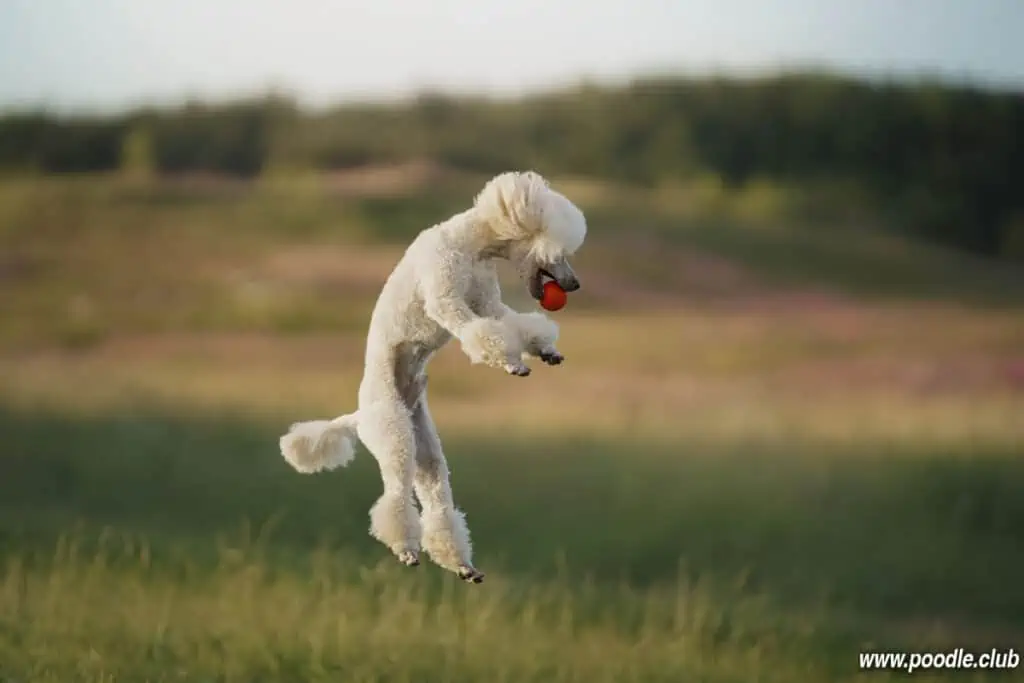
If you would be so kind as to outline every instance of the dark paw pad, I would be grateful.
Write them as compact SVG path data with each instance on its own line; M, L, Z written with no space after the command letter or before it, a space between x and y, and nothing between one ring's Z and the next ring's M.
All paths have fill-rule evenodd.
M418 553L414 551L401 551L397 556L399 561L406 566L415 567L420 564Z
M556 351L541 353L540 356L541 360L547 364L552 366L561 364L565 359L563 355Z
M478 584L483 582L485 574L471 567L460 567L457 573L460 579L467 582Z

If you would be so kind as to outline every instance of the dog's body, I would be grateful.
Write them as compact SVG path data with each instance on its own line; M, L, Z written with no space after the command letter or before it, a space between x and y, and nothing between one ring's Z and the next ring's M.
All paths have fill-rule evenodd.
M434 562L469 581L480 582L484 575L474 568L469 533L463 513L454 505L445 457L426 400L426 367L434 353L455 337L472 362L502 369L512 375L527 376L530 372L523 359L532 355L553 366L564 360L555 347L558 327L541 313L519 314L502 303L495 261L501 257L515 263L527 279L532 296L540 300L545 276L572 292L580 286L566 258L581 245L587 229L583 215L568 199L550 189L542 176L531 172L501 174L487 184L472 208L420 233L385 283L370 321L365 360L365 372L359 391L357 412L331 420L297 423L280 439L282 454L298 471L306 473L343 466L352 460L357 436L378 461L385 490L371 510L370 534L386 545L404 564L417 565L421 548ZM416 509L414 495L422 507L422 514Z

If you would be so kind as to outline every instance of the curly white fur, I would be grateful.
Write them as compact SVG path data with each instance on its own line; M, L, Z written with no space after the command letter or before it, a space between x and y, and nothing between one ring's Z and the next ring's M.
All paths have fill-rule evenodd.
M422 548L435 563L477 583L484 577L473 565L469 531L464 516L453 501L447 464L427 403L425 369L432 355L454 337L472 363L503 369L508 374L523 376L531 372L524 362L531 355L553 365L563 361L555 346L559 327L542 313L519 313L503 304L494 260L509 259L538 282L542 272L578 285L566 258L583 244L587 226L582 212L535 172L500 174L485 185L471 208L418 234L383 287L370 321L358 411L338 418L297 423L279 440L283 456L298 472L309 473L345 466L353 459L355 439L361 439L379 463L384 492L370 511L370 533L407 564L416 564ZM423 509L415 507L414 494Z

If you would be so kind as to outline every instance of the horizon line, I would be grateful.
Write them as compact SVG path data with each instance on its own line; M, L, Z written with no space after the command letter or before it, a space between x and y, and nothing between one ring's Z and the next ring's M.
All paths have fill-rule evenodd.
M358 106L381 106L406 104L426 95L455 99L513 103L561 93L569 93L586 88L619 89L647 81L712 82L718 80L749 82L769 81L789 77L823 77L869 84L893 84L903 86L935 85L952 89L978 90L993 94L1024 94L1024 81L1014 78L985 78L972 74L939 69L887 68L846 68L819 62L806 61L775 65L723 66L697 68L665 67L638 68L629 74L600 76L582 74L567 78L556 78L545 84L516 88L438 86L426 83L410 88L365 89L331 96L304 95L285 85L269 82L261 86L221 89L216 93L182 92L164 95L142 95L111 104L63 104L48 102L0 103L0 116L37 113L79 117L118 116L151 109L162 110L179 108L191 103L215 106L277 97L291 101L302 111L312 113Z

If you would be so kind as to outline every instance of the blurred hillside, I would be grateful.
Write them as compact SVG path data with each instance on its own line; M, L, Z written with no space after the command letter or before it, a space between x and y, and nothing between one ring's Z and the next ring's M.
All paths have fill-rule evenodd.
M13 172L71 173L120 170L133 175L207 173L245 178L313 170L332 171L415 161L484 175L514 168L533 168L551 176L581 176L632 187L676 191L684 187L710 202L728 192L747 192L752 213L789 208L787 224L798 218L822 231L858 223L867 209L876 228L907 233L989 256L1019 257L1024 251L1024 195L1019 185L1024 169L1024 101L1020 95L930 83L873 83L820 74L796 74L765 79L639 80L625 87L585 87L509 101L458 99L431 93L406 103L349 105L322 112L301 111L289 98L276 97L214 105L194 102L173 110L143 110L109 118L59 117L42 112L11 113L0 119L0 169Z

